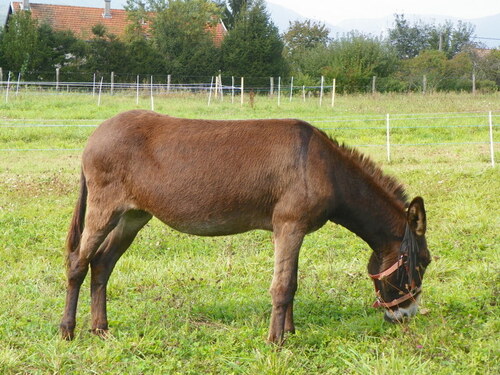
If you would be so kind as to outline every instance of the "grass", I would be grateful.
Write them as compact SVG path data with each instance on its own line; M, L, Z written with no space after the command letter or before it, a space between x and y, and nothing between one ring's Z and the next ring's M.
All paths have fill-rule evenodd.
M295 310L297 331L281 349L265 344L270 310L269 287L273 264L270 232L256 231L231 237L207 238L188 236L172 230L155 220L142 230L113 273L109 287L109 317L113 337L104 341L90 334L89 284L87 279L81 293L75 342L63 342L57 335L64 302L65 279L63 245L77 192L80 149L93 128L0 128L0 149L71 149L64 151L0 151L0 373L11 374L98 373L171 374L499 374L499 273L500 181L498 169L489 167L489 146L464 144L475 137L488 139L487 130L458 129L449 133L441 128L410 129L412 135L398 128L403 143L450 142L457 144L442 146L394 146L391 164L385 160L384 131L348 131L340 135L351 144L381 144L361 148L407 186L408 194L424 196L428 212L428 240L433 259L425 278L422 314L403 326L384 323L380 312L370 308L374 294L365 270L370 253L367 245L347 230L331 224L306 237L300 258L299 283ZM386 112L415 114L500 111L500 96L445 94L440 95L339 96L334 109L313 102L276 105L275 101L258 97L254 106L214 102L209 108L204 97L189 96L156 98L158 111L180 116L218 118L283 117L314 119L348 116L384 117ZM55 95L27 93L0 105L1 119L100 120L137 105L132 97L103 98L103 106L97 107L91 95ZM451 119L431 119L430 124L450 124ZM331 134L341 131L335 123ZM149 107L146 98L141 107Z

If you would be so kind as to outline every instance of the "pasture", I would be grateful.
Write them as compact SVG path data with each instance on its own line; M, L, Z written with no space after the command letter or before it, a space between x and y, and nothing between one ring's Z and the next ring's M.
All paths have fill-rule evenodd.
M229 237L195 237L173 231L153 218L117 265L108 287L108 311L112 336L106 341L90 334L89 277L81 290L75 341L60 340L58 328L63 309L65 292L64 241L79 187L79 155L94 125L126 109L151 107L146 95L137 106L133 97L104 96L100 107L90 94L69 95L27 92L0 104L0 373L11 374L111 374L468 374L500 374L500 311L498 307L500 292L500 199L500 177L498 166L491 168L486 113L493 110L495 126L493 136L497 143L500 138L500 94L482 95L459 94L339 96L333 109L326 102L320 107L316 101L284 100L278 108L275 99L257 96L254 105L214 101L208 107L206 96L182 95L155 98L155 110L175 116L220 119L297 117L312 123L348 144L355 145L382 165L383 170L405 184L409 196L422 195L426 202L428 227L427 238L433 261L427 269L420 313L408 323L393 325L383 321L381 312L371 308L375 292L365 269L371 252L363 241L341 227L330 223L304 240L299 263L299 287L295 300L296 335L289 335L282 349L265 343L271 304L268 290L274 265L270 232L256 231ZM397 118L390 163L386 159L384 118L388 112ZM499 164L499 146L495 144L494 153Z

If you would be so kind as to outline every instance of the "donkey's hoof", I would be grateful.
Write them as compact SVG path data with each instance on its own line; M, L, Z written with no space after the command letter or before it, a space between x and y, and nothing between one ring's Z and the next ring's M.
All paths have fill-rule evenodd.
M74 339L74 328L71 328L67 326L61 324L60 327L60 332L61 338L65 340L70 341Z
M267 339L266 341L268 344L275 345L279 347L283 346L285 339L283 336L284 335L278 336L272 335L270 334Z
M91 332L102 339L107 339L111 337L111 335L109 331L109 329L95 328L96 329L92 329Z

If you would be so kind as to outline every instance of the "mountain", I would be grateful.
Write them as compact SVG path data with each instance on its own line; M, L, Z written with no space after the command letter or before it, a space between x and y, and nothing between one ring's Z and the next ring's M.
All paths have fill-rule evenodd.
M475 19L466 20L476 26L475 33L478 38L477 41L485 44L489 48L500 48L500 14L491 16ZM481 38L494 38L498 40L484 39Z
M480 18L470 19L462 19L440 15L431 15L405 14L405 18L412 23L421 21L427 24L443 24L447 21L451 21L455 24L460 20L464 22L472 24L475 28L476 41L482 43L488 48L500 48L500 29L500 14ZM340 35L355 30L366 34L370 34L376 36L386 36L387 30L393 27L394 19L394 14L386 17L369 19L352 19L342 21L335 25L319 21L325 24L330 30L332 36ZM307 18L292 10L285 7L268 2L267 7L273 21L282 33L286 32L289 26L289 21L305 21Z
M286 7L273 3L267 2L267 9L269 13L274 24L277 26L281 33L284 33L288 29L290 22L297 21L303 22L309 18L303 16L296 12ZM326 24L324 25L330 30L333 35L340 33L345 33L347 30L334 25L317 20L313 20Z

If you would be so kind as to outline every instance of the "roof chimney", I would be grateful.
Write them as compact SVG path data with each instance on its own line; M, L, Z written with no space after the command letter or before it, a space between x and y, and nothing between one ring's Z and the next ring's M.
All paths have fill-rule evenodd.
M105 2L105 6L103 16L103 18L112 18L111 11L111 0L104 0ZM29 1L27 0L22 0L25 1Z
M24 11L30 10L30 7L29 0L23 0L22 6L22 10L26 10Z

